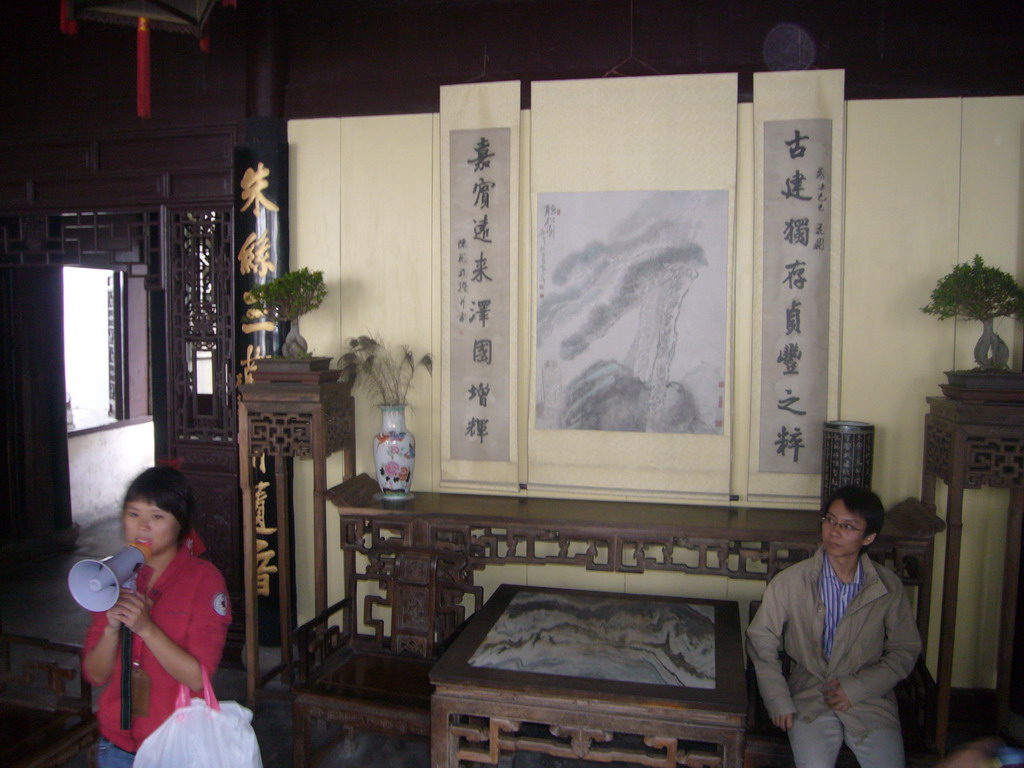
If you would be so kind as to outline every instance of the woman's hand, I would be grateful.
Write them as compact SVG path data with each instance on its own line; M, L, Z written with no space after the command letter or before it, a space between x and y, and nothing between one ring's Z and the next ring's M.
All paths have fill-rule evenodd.
M118 627L122 624L137 634L142 634L153 624L149 613L150 601L146 598L131 590L122 589L117 603L107 613L108 624L113 627Z
M851 708L852 704L838 679L832 679L827 682L824 689L824 696L826 704L834 711L845 711Z

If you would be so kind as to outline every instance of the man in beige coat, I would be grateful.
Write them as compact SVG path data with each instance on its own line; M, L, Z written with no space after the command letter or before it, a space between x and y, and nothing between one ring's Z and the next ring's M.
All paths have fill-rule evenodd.
M766 587L762 603L747 631L748 650L766 708L774 724L788 733L797 768L832 768L843 741L851 748L862 768L903 768L905 761L894 686L911 672L921 649L920 637L903 587L897 575L867 557L866 549L875 539L884 521L884 507L875 493L851 486L839 489L825 506L822 522L822 543L815 555L780 572ZM782 674L780 650L794 660L788 681Z

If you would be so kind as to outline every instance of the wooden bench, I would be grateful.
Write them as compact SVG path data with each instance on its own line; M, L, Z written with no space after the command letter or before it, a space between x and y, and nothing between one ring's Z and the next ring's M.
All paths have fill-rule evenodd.
M8 768L58 768L98 739L97 723L92 711L92 688L80 675L81 646L0 633L0 764Z
M430 493L417 493L409 503L383 505L372 499L376 487L371 477L359 476L327 492L340 513L345 598L298 629L297 680L293 685L294 765L312 765L312 728L318 721L418 738L430 738L430 671L465 619L481 607L482 589L473 585L474 573L490 565L567 565L594 570L640 574L655 571L766 581L783 568L813 554L821 538L814 512ZM871 552L917 590L918 624L926 637L933 536L944 524L910 498L890 510L887 523ZM756 765L774 766L780 749L789 747L751 718L748 739ZM922 697L917 691L907 720L922 720Z

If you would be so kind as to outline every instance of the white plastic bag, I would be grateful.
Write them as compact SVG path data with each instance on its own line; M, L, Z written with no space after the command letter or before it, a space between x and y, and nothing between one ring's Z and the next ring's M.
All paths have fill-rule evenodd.
M217 702L206 671L202 669L204 698L190 698L189 688L181 684L175 710L141 745L134 760L134 768L262 768L262 761L255 733L251 725L252 711L232 701Z

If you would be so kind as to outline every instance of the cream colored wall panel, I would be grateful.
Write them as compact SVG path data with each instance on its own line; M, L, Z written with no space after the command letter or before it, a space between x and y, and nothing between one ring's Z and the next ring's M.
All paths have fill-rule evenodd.
M1022 194L1022 171L1024 164L1024 97L967 98L963 102L963 133L961 147L962 172L960 206L959 261L966 262L979 253L988 265L1002 268L1024 283L1024 198ZM981 334L981 325L976 321L957 321L955 364L956 369L974 368L973 348ZM1022 326L1020 322L1005 318L997 321L996 330L1010 346L1012 370L1021 370Z
M320 308L302 317L301 329L312 353L339 358L342 343L340 318L343 299L341 275L339 226L340 218L341 120L335 119L289 121L290 266L292 270L306 268L323 271L328 294ZM293 463L293 488L295 568L296 578L296 611L300 622L314 616L313 531L313 470L311 461L296 459ZM343 598L341 553L335 545L327 548L328 603ZM338 454L328 458L327 479L329 487L342 481L344 473L344 455ZM328 504L326 534L330 543L339 541L339 523L335 508Z
M1024 276L1024 259L1022 173L1024 134L1024 97L964 99L962 103L961 176L959 207L958 262L965 262L980 254L987 264L1004 269L1021 281ZM966 492L964 499L964 534L961 548L962 566L959 592L954 685L994 686L996 681L993 664L998 640L995 630L999 623L1008 498L1008 490L987 488ZM973 349L982 329L977 321L956 321L953 368L973 368ZM1011 349L1011 368L1021 370L1021 322L1003 318L995 327ZM951 262L935 276L937 280L953 266Z
M615 592L620 593L624 591L624 574L604 571L590 571L576 566L562 565L529 565L527 569L528 585L535 587L548 587Z
M979 253L987 264L1008 270L1020 282L1024 273L1024 249L1022 245L1022 137L1024 133L1024 96L990 98L969 98L963 100L963 133L961 143L961 188L959 196L959 228L958 261L969 261ZM967 492L964 499L964 539L960 550L963 562L973 567L962 567L956 618L956 652L954 684L995 686L995 671L990 660L995 656L1000 615L999 597L1006 550L1008 490L985 487ZM955 322L953 369L974 368L974 348L982 329L976 321ZM1011 348L1011 367L1018 372L1021 367L1021 323L1002 317L995 328ZM951 262L938 270L935 279L949 271ZM961 645L974 651L959 653Z
M625 573L624 582L624 593L692 597L711 599L728 599L728 578L714 575L690 575L667 571L650 570L640 574Z
M378 332L389 345L408 344L416 356L429 352L437 356L433 343L435 282L434 273L435 131L433 115L344 118L341 133L341 325L344 337ZM417 438L417 461L412 491L432 489L435 481L431 470L435 461L436 441L431 433L437 399L433 396L434 384L424 371L418 371L409 391L406 425ZM371 441L382 425L379 409L372 407L365 395L357 394L357 471L373 474Z
M727 599L738 601L740 608L740 616L742 631L745 632L749 622L749 609L751 601L758 601L762 599L765 583L760 581L752 580L730 580L728 586Z
M935 270L955 259L958 215L960 103L957 99L901 101L855 101L848 104L847 227L843 306L843 353L840 418L865 421L875 425L873 486L888 505L920 493L920 477L923 460L923 418L927 410L926 397L941 394L937 386L942 371L952 357L948 342L953 329L920 312L933 286Z
M474 585L482 587L483 591L483 600L487 600L501 584L512 584L525 585L529 583L529 566L523 565L491 565L479 571L473 571Z
M753 108L751 103L738 104L737 181L735 240L736 245L734 291L734 306L733 383L732 402L734 407L732 421L731 492L741 501L747 499L751 422L753 331L753 276L755 263L753 229L754 204L753 199L754 160L753 149Z
M611 190L730 189L735 187L735 127L721 131L722 120L735 124L736 78L734 74L533 82L531 100L533 146L531 159L533 191L551 192ZM722 101L723 90L732 93L731 103Z
M530 363L535 330L531 310L534 281L531 200L531 164L532 146L531 141L532 113L525 109L521 114L520 133L519 238L520 246L518 295L520 326L518 330L518 353L517 370L520 374L518 393L517 416L518 444L518 482L521 488L528 481L528 441L530 390L529 382L522 379L530 379Z

